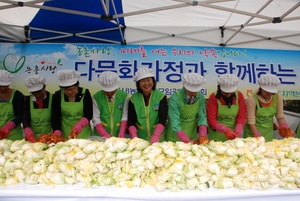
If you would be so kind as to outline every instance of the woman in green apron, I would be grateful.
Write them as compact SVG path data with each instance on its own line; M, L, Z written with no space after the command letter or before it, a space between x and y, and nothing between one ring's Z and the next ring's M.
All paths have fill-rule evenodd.
M237 87L239 79L236 75L232 74L223 74L218 77L217 81L218 85L218 90L210 95L207 104L207 118L209 126L208 131L208 135L210 140L219 141L224 141L231 140L241 135L246 121L246 109L245 100L243 94L239 91L237 91Z
M0 70L0 140L5 138L12 140L19 140L23 139L23 133L22 129L20 125L22 121L22 116L24 101L24 96L20 91L9 88L9 86L12 82L14 75L10 73L5 70Z
M244 138L251 137L259 137L263 136L266 141L272 141L274 137L273 130L273 122L274 114L276 118L279 125L278 131L281 136L285 138L285 133L281 133L282 128L286 128L289 134L293 134L293 131L289 127L284 118L283 107L283 101L281 96L278 92L277 88L280 84L280 80L274 75L270 74L263 74L258 80L259 89L254 91L249 97L247 101L247 123L245 127L244 134Z
M112 136L117 137L124 138L127 126L128 110L128 105L129 95L124 91L117 89L120 79L117 73L109 71L105 71L98 77L98 81L102 89L96 93L93 97L93 123L95 126L95 130L96 135L100 135L104 137L104 138L108 138Z
M168 110L167 99L164 93L156 89L156 82L152 70L147 68L139 68L134 77L134 81L136 82L137 92L132 95L129 102L128 111L128 126L129 132L132 138L137 137L141 138L148 141L152 144L157 142L161 142L165 140L165 126L167 118Z
M25 84L27 88L31 95L25 97L24 108L24 113L23 124L24 132L26 140L27 140L33 143L38 139L41 134L50 134L52 129L51 122L51 117L52 95L47 90L46 92L46 87L45 83L46 81L45 77L38 74L37 75L33 75L25 79Z
M55 92L53 96L52 107L52 112L51 121L54 132L53 134L60 134L61 132L63 138L67 139L72 138L77 138L84 139L92 135L90 121L93 115L92 103L92 99L89 90L84 88L79 87L79 83L80 73L74 70L65 69L57 72L58 79L61 90Z
M169 116L167 127L167 131L166 140L174 142L181 141L186 143L193 142L197 140L198 132L200 136L206 136L207 132L207 122L205 104L204 95L200 91L202 88L202 86L206 81L204 77L199 74L195 73L187 73L182 76L183 84L183 88L176 92L172 94L168 102L169 106L168 116Z

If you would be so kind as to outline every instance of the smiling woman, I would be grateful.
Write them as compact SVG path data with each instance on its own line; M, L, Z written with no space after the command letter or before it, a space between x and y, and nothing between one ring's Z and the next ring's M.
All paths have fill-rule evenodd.
M134 80L136 82L137 92L130 98L128 110L128 124L129 132L132 138L138 137L146 140L151 142L151 144L157 142L161 142L165 140L165 125L166 123L168 110L167 99L164 93L156 89L156 82L152 70L147 68L139 68L135 75Z

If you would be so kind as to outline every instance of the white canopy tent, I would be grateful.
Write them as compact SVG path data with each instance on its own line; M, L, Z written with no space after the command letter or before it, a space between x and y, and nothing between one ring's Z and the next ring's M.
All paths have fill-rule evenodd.
M99 9L100 15L94 13L82 12L78 10L56 8L42 5L43 3L51 0L27 0L20 2L9 0L0 0L0 36L6 38L6 42L24 42L28 43L45 42L49 43L54 42L53 38L46 38L43 40L32 40L24 28L29 24L39 9L49 10L59 13L59 12L72 14L70 18L75 15L86 16L99 19L99 21L104 20L116 25L116 29L125 28L125 35L121 37L121 41L99 39L94 41L96 43L133 44L140 45L173 45L196 46L217 46L270 49L300 50L300 0L294 0L184 0L122 0L123 13L114 12L109 12L109 7L114 4L114 0L100 0L102 6ZM60 32L56 30L60 37L69 37L75 34L73 33ZM77 38L88 38L84 33L76 33ZM118 22L118 19L125 19L125 25ZM78 1L74 0L74 3L85 3L85 1ZM75 40L73 43L84 43L81 39L79 42ZM103 18L104 15L109 18ZM32 30L36 27L30 27Z
M289 49L300 50L300 0L221 0L200 1L178 0L174 1L168 0L161 1L145 0L141 1L135 0L125 0L123 4L126 23L126 39L128 44L182 45L203 46L220 46L251 48L282 49Z

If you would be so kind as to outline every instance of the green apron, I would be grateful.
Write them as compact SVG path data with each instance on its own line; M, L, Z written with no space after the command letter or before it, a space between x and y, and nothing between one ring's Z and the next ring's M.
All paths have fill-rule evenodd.
M14 111L13 106L13 101L16 90L13 90L12 94L9 100L9 102L1 102L0 105L0 128L2 128L6 123L15 119ZM23 135L23 131L20 125L17 125L16 128L15 128L11 130L9 135L5 138L15 141L16 140L20 140L24 139Z
M236 118L238 114L239 109L238 98L238 94L236 90L235 94L236 98L236 104L232 105L229 109L228 105L222 105L220 100L217 99L218 104L218 108L217 121L222 124L228 127L232 130L234 131L236 123ZM208 129L208 136L210 140L218 141L222 141L223 142L228 140L225 134L214 130L209 126Z
M83 110L83 101L86 89L84 87L82 93L84 94L80 101L81 102L66 102L64 98L64 94L62 91L61 96L61 105L62 123L61 127L62 131L62 134L63 138L68 139L70 133L73 127L83 116L84 115ZM83 127L82 131L77 137L77 138L82 139L84 139L91 135L91 133L92 133L90 124L87 126Z
M99 108L100 112L100 117L102 125L104 126L107 132L111 135L118 138L118 134L120 129L120 124L123 112L124 103L128 94L125 92L121 90L117 89L114 100L113 102L109 102L106 95L105 94L102 90L98 92L94 95L94 99L96 100L98 108ZM99 134L96 129L94 131L95 135L99 136Z
M296 132L297 137L300 138L300 122L299 122L295 132Z
M256 114L256 123L255 125L258 130L258 131L265 139L265 141L272 141L274 137L273 122L273 118L277 111L277 94L273 95L272 98L273 103L272 106L268 107L260 107L260 103L255 93L253 96L256 101L256 107L257 105ZM250 129L248 124L246 123L244 131L244 138L250 137L254 137Z
M158 90L153 90L150 96L149 102L149 106L145 106L144 97L143 99L143 94L138 92L132 95L131 98L132 103L133 102L134 106L137 116L137 120L136 127L138 132L137 133L138 137L145 140L150 141L152 137L154 131L159 121L159 104L161 100L164 96L164 93ZM165 140L165 128L164 130L161 134L160 138L160 142L166 141Z
M50 134L52 126L51 125L51 116L52 94L49 94L49 99L48 108L43 108L37 109L39 108L34 108L34 101L32 101L32 96L30 96L30 106L31 124L31 128L33 131L36 139L38 139L41 134Z
M198 111L200 106L200 102L198 98L194 103L194 104L189 105L184 103L183 97L181 96L180 91L179 91L174 92L178 94L181 106L180 115L180 126L185 133L186 133L190 140L197 140L197 123ZM169 141L175 142L177 141L181 141L177 136L172 130L170 121L169 123L168 121L167 127L167 131L166 140Z

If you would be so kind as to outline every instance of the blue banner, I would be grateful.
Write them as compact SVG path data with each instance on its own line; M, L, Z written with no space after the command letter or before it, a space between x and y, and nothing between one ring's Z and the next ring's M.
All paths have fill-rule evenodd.
M17 88L25 94L29 94L24 84L24 79L33 74L40 74L46 77L47 81L47 88L51 93L59 89L56 72L61 69L75 69L81 73L80 86L89 88L92 93L96 93L100 89L100 85L97 81L97 77L104 71L113 71L118 73L121 79L120 88L132 95L136 90L135 84L133 81L133 77L138 68L143 67L153 68L157 82L157 88L169 96L175 91L182 88L181 75L184 73L193 72L198 73L206 78L206 82L203 86L202 92L206 98L217 89L217 77L221 74L231 73L237 75L240 79L238 90L242 91L246 98L254 90L258 88L257 81L261 74L270 73L275 75L281 80L281 84L278 88L284 99L300 99L300 87L299 83L300 65L300 51L282 50L251 49L219 47L179 46L127 45L74 44L0 44L1 48L0 53L1 64L0 68L15 74L16 78L10 87Z

